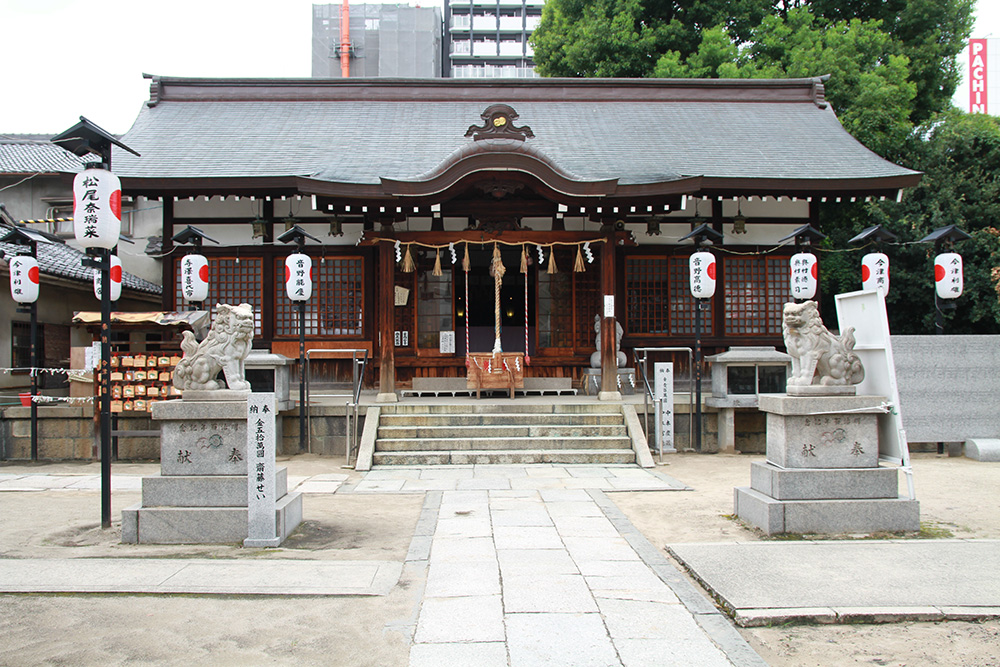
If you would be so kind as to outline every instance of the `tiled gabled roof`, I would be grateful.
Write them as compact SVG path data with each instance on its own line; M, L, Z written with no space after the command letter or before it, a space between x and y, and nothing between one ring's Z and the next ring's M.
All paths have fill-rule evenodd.
M552 166L582 182L617 180L618 194L699 177L712 187L747 187L812 190L897 188L916 184L920 174L889 162L864 147L846 132L823 97L823 79L771 80L536 79L524 80L263 79L255 80L174 79L153 77L152 98L123 140L143 157L115 152L115 170L129 189L156 182L160 188L187 178L190 188L220 186L235 179L293 183L303 192L381 191L382 179L407 182L437 171L474 140L465 134L490 104L509 104L535 135L525 141Z
M0 135L0 174L36 174L77 173L83 169L83 160L62 148L51 143L47 135Z

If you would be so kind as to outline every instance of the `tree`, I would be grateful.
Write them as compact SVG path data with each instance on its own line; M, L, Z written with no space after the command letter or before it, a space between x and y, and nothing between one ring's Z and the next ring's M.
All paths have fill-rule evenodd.
M884 146L896 141L900 124L916 125L947 109L960 78L956 59L971 31L973 0L775 0L676 0L547 0L540 25L532 37L537 71L544 76L706 77L753 76L797 76L796 72L834 75L831 85L836 89L838 76L853 76L864 80L843 86L845 94L833 104L841 118L848 116L854 106L867 107L869 117L857 117L856 128L881 127L891 135L885 140L869 140L870 145ZM900 107L894 100L901 93L908 96ZM904 64L908 67L904 81L899 78ZM876 88L887 81L888 87L880 93ZM892 113L882 113L888 102ZM853 67L851 57L862 59ZM863 88L863 95L852 94Z
M541 23L532 36L537 71L544 76L587 77L649 77L659 57L670 50L685 57L697 50L703 29L724 24L732 37L741 41L770 11L770 0L548 0L544 5Z
M910 167L925 172L921 184L907 193L901 203L889 202L831 208L823 212L821 223L829 234L823 245L831 250L847 248L847 240L866 226L879 224L898 235L899 241L883 250L890 256L891 288L887 299L891 328L894 333L925 334L934 332L933 266L934 246L917 242L934 230L954 223L973 237L956 245L954 250L963 256L965 289L954 310L945 311L948 333L1000 334L1000 231L997 227L1000 216L1000 119L982 114L965 114L955 110L920 128L909 148ZM821 275L824 295L859 289L860 252L832 252L824 254ZM823 305L832 309L832 301Z
M698 50L684 59L679 52L669 52L660 58L654 71L655 76L684 77L755 78L832 76L827 85L827 97L847 130L871 149L883 155L891 155L897 147L904 143L911 130L910 117L913 111L916 86L910 79L907 58L877 20L862 21L857 19L827 23L816 18L806 6L789 10L784 17L770 15L749 33L749 41L741 47L732 41L723 25L704 31Z

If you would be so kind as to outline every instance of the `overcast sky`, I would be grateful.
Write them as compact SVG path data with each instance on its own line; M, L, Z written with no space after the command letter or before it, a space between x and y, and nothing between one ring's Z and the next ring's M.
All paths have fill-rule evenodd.
M0 134L27 133L55 134L75 124L81 114L113 133L127 132L147 97L149 81L142 79L143 72L168 76L215 77L308 77L311 73L311 0L172 0L155 3L145 0L0 0L0 25L3 49L0 64ZM1000 1L979 0L978 21L972 37L1000 36ZM955 99L967 105L968 94L963 85ZM423 0L422 6L442 5L439 0Z

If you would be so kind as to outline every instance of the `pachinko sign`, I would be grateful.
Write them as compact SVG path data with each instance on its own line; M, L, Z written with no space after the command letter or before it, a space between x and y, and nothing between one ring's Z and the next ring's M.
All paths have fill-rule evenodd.
M987 97L987 39L971 39L969 43L970 102L969 113L988 113Z

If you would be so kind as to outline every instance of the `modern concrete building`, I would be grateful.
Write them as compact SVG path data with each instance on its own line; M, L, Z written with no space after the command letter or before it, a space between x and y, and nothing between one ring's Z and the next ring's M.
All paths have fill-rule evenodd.
M392 77L421 78L440 77L442 69L441 59L442 49L441 10L437 7L415 7L399 4L358 4L349 6L349 40L348 60L350 77ZM341 4L313 5L312 54L312 77L343 78L342 63Z
M445 78L535 77L533 51L528 39L540 22L544 0L444 0L445 28Z

